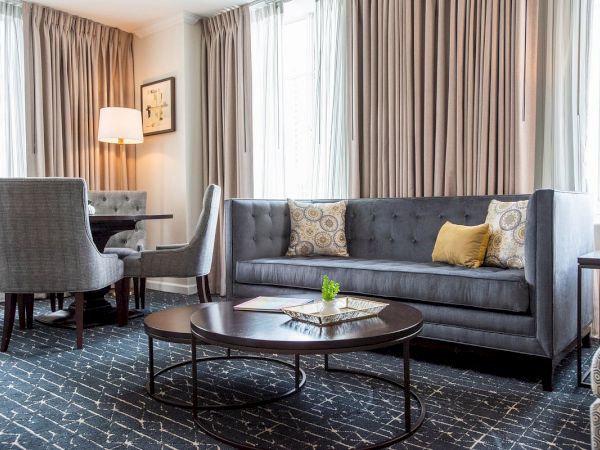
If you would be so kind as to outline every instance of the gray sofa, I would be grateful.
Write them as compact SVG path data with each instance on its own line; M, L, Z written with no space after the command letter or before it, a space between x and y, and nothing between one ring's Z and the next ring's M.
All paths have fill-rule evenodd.
M349 200L346 215L346 233L350 257L286 257L290 230L289 212L286 200L227 200L225 209L226 237L227 294L231 299L261 295L318 293L322 275L326 274L341 283L343 292L397 300L413 306L422 312L426 322L422 334L423 338L520 353L538 358L542 368L544 389L552 389L553 370L576 338L576 306L577 256L593 250L593 225L591 199L583 194L540 189L531 195L376 199ZM526 233L526 267L522 270L485 267L470 269L431 262L431 255L439 228L447 221L471 226L485 222L489 201L494 198L506 201L529 199ZM584 295L583 316L584 334L589 333L592 316L591 295ZM591 289L591 275L587 272L583 281L584 291Z

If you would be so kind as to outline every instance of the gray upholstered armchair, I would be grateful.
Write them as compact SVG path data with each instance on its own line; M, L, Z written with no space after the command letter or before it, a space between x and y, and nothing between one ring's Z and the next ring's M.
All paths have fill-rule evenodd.
M90 191L88 195L90 203L95 209L97 214L146 214L147 193L142 191ZM143 250L145 242L145 226L143 221L137 222L135 230L128 230L117 233L110 238L105 247L105 251L124 257Z
M25 302L28 327L32 327L33 301L33 292L75 292L77 348L83 348L83 324L84 292L97 290L114 283L118 284L117 308L127 302L120 281L123 277L123 264L116 255L105 255L99 252L92 239L87 211L87 190L84 180L67 178L0 179L0 292L6 292L4 323L1 351L7 350L13 326L18 298Z
M147 193L143 191L89 191L89 203L95 208L96 214L146 214ZM111 236L104 249L104 253L117 255L121 258L132 255L144 250L146 234L144 222L140 221L136 223L135 230L128 230L117 233ZM140 290L144 288L141 284L139 278L133 278L133 284L136 310L140 308ZM146 307L143 296L141 303L142 309Z
M136 277L142 280L153 277L171 277L182 278L195 277L197 284L200 302L210 301L210 295L207 276L211 267L221 195L221 188L215 185L210 185L205 192L203 202L203 208L193 237L189 243L172 245L159 246L153 251L143 251L135 255L129 256L124 259L126 277ZM145 286L145 282L141 282L140 287ZM144 296L143 289L139 293Z

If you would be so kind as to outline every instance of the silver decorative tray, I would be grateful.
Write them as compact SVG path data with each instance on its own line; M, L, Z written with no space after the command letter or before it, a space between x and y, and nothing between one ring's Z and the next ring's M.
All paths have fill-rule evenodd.
M350 321L368 318L378 315L388 304L380 302L365 299L349 297L344 297L336 300L339 308L339 312L328 314L321 313L322 302L318 301L314 303L298 306L283 308L282 311L293 319L314 324L320 326L332 325Z

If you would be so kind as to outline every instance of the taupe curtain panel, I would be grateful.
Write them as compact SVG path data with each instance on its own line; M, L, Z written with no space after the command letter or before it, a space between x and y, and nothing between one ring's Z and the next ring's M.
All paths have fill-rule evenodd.
M23 3L25 50L26 95L28 171L28 176L50 176L81 177L87 179L90 190L135 189L135 146L127 146L124 155L117 145L97 142L98 121L100 108L107 106L134 107L133 36L129 33L88 20L35 4Z
M530 192L533 187L535 136L535 82L537 54L537 0L352 0L352 31L353 141L351 167L353 196L376 197L494 194Z
M239 197L252 197L252 190L251 128L251 79L249 21L249 12L245 6L202 21L200 25L202 34L201 51L201 105L202 109L200 129L203 148L203 181L206 186L213 183L223 187L223 199ZM210 279L211 291L225 295L225 249L223 223L223 207L221 207L217 237Z

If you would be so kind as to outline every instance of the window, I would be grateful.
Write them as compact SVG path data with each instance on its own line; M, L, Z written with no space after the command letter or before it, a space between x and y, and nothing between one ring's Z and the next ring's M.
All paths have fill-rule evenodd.
M20 5L0 0L0 177L18 177L26 175L24 89L24 67L22 10Z
M585 116L585 130L586 130L584 158L584 173L586 190L592 195L595 201L596 210L596 214L600 213L600 2L596 1L591 3L591 16L589 24L589 43L587 65L587 107Z
M254 193L256 198L342 198L347 196L348 176L347 161L348 143L347 70L345 30L345 0L293 0L289 2L271 2L255 5L251 11L253 134Z

